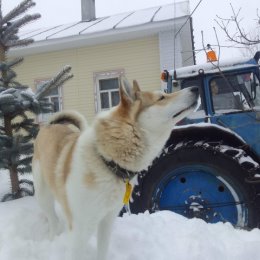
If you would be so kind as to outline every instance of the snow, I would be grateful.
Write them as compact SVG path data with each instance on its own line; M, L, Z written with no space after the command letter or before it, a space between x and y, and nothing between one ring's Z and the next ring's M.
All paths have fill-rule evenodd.
M220 126L220 125L210 123L198 122L200 123L196 123L196 125L193 124L185 125L176 126L176 124L173 128L175 129L192 128L195 126L196 127L203 128L217 128L221 130L236 136L236 138L240 139L242 142L246 144L246 141L240 136L236 133L230 129L225 127ZM197 118L196 115L194 117L191 115L189 115L188 118L192 118ZM204 110L202 113L206 114L205 113ZM198 113L198 116L200 116L200 113ZM209 118L210 120L210 117Z
M260 230L256 229L249 231L234 229L229 223L206 224L203 220L197 219L189 220L177 214L167 211L162 211L154 214L145 213L136 215L131 215L125 214L122 218L118 217L115 222L112 234L108 259L119 260L168 260L172 259L181 260L199 260L203 259L212 260L233 260L260 259L260 252L259 248L260 238ZM67 233L65 232L58 236L51 242L48 238L48 224L43 212L40 209L34 197L28 197L17 200L3 203L0 203L0 260L52 260L63 259L67 253ZM89 254L87 259L94 260L96 247L95 242L95 237L94 235L89 245ZM5 189L7 183L0 174L0 190ZM62 211L58 211L60 215Z
M137 11L128 16L126 20L125 18L120 24L118 24L117 28L121 28L133 26L147 23L151 22L151 20L153 16L159 9L158 7L154 7L154 8L145 9Z
M0 202L2 198L5 194L6 194L10 192L10 180L8 174L9 173L5 170L1 170L0 173Z
M46 40L57 33L66 30L66 29L71 27L77 24L75 23L71 23L69 24L57 26L50 28L46 28L36 32L37 33L32 33L30 36L29 34L25 37L27 38L31 38L32 36L34 40L37 41Z
M103 31L111 30L115 28L118 23L119 23L131 14L131 12L127 12L129 13L125 13L112 16L108 17L104 19L104 22L99 23L95 24L95 26L90 27L81 34L93 33Z
M85 31L89 28L93 27L94 25L100 23L98 22L102 21L101 19L97 19L97 20L89 22L82 22L69 26L68 26L62 30L57 30L57 32L55 32L55 34L50 35L47 37L52 39L66 37L78 35Z
M234 68L238 69L249 68L253 67L258 66L256 62L251 58L247 57L249 58L243 58L227 59L221 60L219 63L218 61L214 62L210 62L202 64L188 66L176 69L176 72L174 70L170 70L169 73L172 77L176 73L176 79L184 78L192 76L196 76L199 75L200 71L203 70L205 74L206 73L210 73L214 74L219 72L219 67L223 71L235 70L234 69Z
M176 17L186 16L190 14L189 6L189 2L188 1L185 1L177 3L174 9L174 5L171 4L163 6L161 8L156 14L154 17L153 21L158 21L169 20L173 18L173 16Z
M175 5L171 4L139 10L131 12L127 12L107 17L100 17L95 20L91 21L80 21L68 24L65 24L48 28L37 29L30 32L21 30L19 34L20 38L34 38L35 41L41 41L51 39L56 39L75 36L85 34L83 35L90 34L131 27L138 26L150 23L156 23L165 21L169 20L173 20L178 18L188 16L190 12L189 7L189 1L184 1L182 2L177 2Z

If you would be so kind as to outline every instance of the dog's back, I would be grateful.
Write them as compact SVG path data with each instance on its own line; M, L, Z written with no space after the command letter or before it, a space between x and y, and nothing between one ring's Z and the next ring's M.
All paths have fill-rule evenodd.
M70 171L71 162L74 148L81 131L84 130L87 124L83 117L79 114L75 112L62 112L54 115L50 120L46 126L41 127L34 144L34 153L32 166L33 168L34 181L37 199L43 208L47 205L48 209L46 212L53 212L54 210L53 205L54 197L57 199L64 209L68 222L69 228L71 225L71 213L68 204L65 189L65 184ZM51 226L52 232L51 236L55 235L56 231L55 225L57 225L57 220L53 213L49 213L48 219L53 219L49 222L55 222Z
M58 162L62 160L66 162L66 165L62 165L62 171L64 175L63 177L66 178L67 166L69 166L70 156L72 153L73 148L79 135L78 131L74 130L68 125L55 124L42 127L35 142L34 147L34 151L33 164L35 161L39 161L42 173L47 182L50 187L56 186L56 182L54 178L56 172L58 167Z

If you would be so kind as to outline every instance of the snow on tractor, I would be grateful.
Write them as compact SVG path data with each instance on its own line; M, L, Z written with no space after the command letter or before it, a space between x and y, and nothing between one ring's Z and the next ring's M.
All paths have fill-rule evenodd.
M171 92L175 86L181 89L192 86L198 86L200 94L200 103L195 111L189 117L184 119L175 126L162 154L154 162L147 172L142 172L138 178L138 184L133 191L133 201L130 206L133 213L148 211L170 210L189 218L200 218L210 223L223 222L231 222L235 227L248 228L260 227L260 93L260 74L259 65L260 51L252 59L223 62L213 62L202 65L196 65L163 72L163 77L167 84L167 91Z

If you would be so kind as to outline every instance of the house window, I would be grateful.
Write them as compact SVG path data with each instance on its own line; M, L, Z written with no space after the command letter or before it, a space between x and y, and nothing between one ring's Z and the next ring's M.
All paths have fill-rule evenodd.
M53 112L49 113L46 113L38 115L38 121L40 122L44 122L48 121L49 117L54 113L62 110L62 102L61 87L56 87L58 88L51 89L46 95L43 99L53 104ZM36 90L38 88L48 80L37 80L35 82L36 86Z
M125 74L123 70L117 70L115 71L102 72L94 73L95 89L95 98L96 112L101 111L107 110L114 106L116 106L119 102L119 81L121 76Z

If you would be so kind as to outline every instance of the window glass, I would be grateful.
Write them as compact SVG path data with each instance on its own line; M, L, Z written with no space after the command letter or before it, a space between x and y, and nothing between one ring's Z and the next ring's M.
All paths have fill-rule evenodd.
M112 93L111 91L112 106L114 106L118 105L120 100L119 97L119 91L113 91Z
M100 106L101 110L105 110L117 105L118 105L119 101L119 78L110 78L108 79L100 79L99 82L99 90Z
M119 94L119 87L120 77L124 75L124 70L117 70L113 71L99 72L94 73L94 79L96 90L95 92L96 96L96 111L107 110L119 104L120 99Z
M101 93L100 94L101 108L104 109L108 109L110 107L109 104L109 93L107 92L103 92Z
M104 79L100 80L100 89L101 91L104 90L118 89L118 78L113 78L109 79Z
M44 122L48 121L49 117L54 113L62 110L61 88L59 87L57 88L51 89L46 95L43 99L48 102L52 103L53 107L53 112L51 113L40 114L38 117L38 119L40 122ZM37 80L35 81L36 85L36 89L43 85L47 80Z
M50 91L47 92L48 97L50 95L59 95L59 89L57 88L53 88L55 89L51 89Z
M260 106L260 84L259 80L255 75L255 84L254 82L255 86L255 96L254 100L255 106Z
M252 86L251 79L252 75L249 73L244 73L240 74L236 74L228 75L224 77L217 77L213 78L210 82L210 90L212 98L213 106L215 111L224 110L228 111L249 109L253 104L252 100L253 100L252 96L253 92L251 90Z
M244 78L244 82L247 90L249 94L251 99L254 106L260 106L260 92L259 88L260 88L259 84L259 80L256 76L255 74L251 73L247 74L246 74Z
M53 105L53 112L57 112L60 111L60 106L59 97L57 96L55 97L50 97L50 100Z

